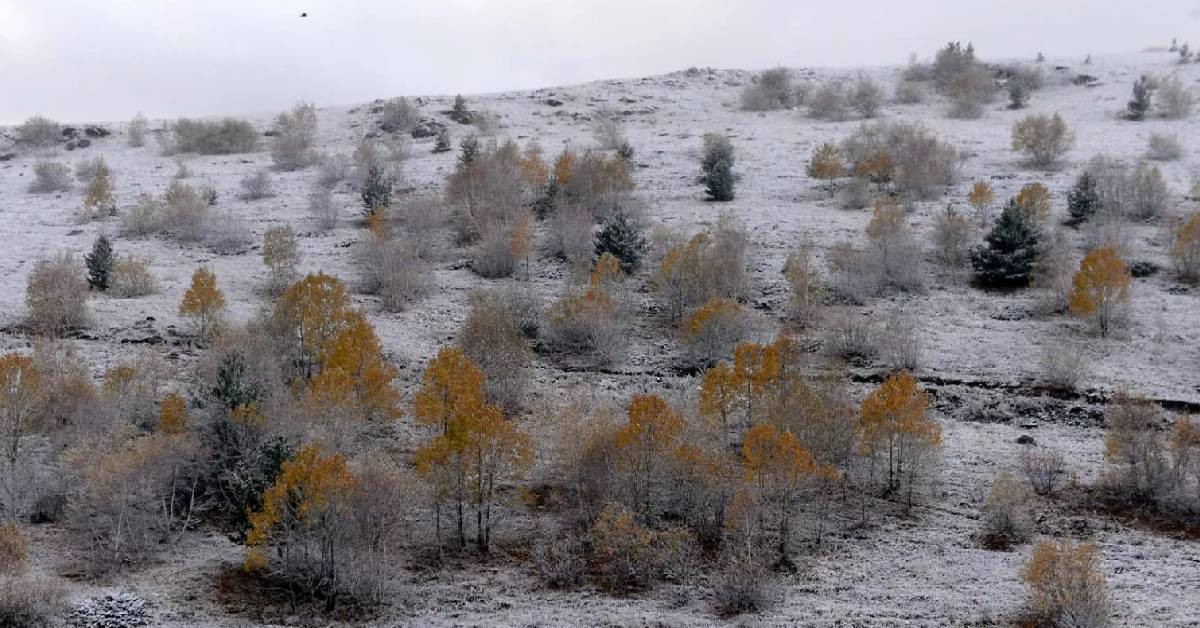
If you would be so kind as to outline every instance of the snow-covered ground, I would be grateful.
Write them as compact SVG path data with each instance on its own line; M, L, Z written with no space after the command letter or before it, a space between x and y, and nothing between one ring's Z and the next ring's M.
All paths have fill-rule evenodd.
M470 105L499 115L498 136L539 142L551 159L562 145L592 146L588 117L601 105L624 111L625 129L636 151L634 177L654 222L688 232L730 211L746 228L752 242L752 300L779 307L787 297L781 270L787 252L804 241L826 248L841 240L861 241L870 212L842 210L803 170L815 145L845 138L861 122L818 122L793 111L740 112L737 96L752 74L744 71L702 71L470 97ZM830 541L786 581L786 601L749 624L858 625L960 625L1013 616L1024 598L1016 572L1028 549L991 553L972 541L979 506L994 472L1014 467L1020 425L960 421L960 413L944 409L944 468L937 496L909 518L883 520ZM1093 364L1081 387L1105 392L1123 388L1156 398L1200 403L1200 293L1179 286L1170 273L1162 227L1135 225L1132 258L1158 263L1165 271L1135 281L1129 330L1107 340L1081 334L1078 323L1059 317L997 316L1031 308L1032 295L983 293L929 264L928 290L924 294L873 300L857 310L885 312L899 304L921 321L926 363L922 377L1013 383L1034 380L1046 338L1077 334ZM1172 212L1195 204L1183 198L1197 172L1200 121L1118 120L1137 76L1174 74L1196 89L1200 65L1177 66L1173 54L1141 53L1112 57L1052 59L1041 65L1047 81L1025 110L1011 112L999 98L978 121L946 119L944 101L934 96L925 105L886 104L882 119L921 122L968 155L960 181L942 200L920 204L910 220L928 250L934 215L949 201L962 208L970 182L987 179L1003 200L1031 181L1043 181L1053 193L1055 220L1065 217L1065 193L1084 163L1097 153L1136 162L1153 132L1178 136L1186 151L1183 160L1158 163L1170 187ZM540 589L528 567L502 560L406 584L414 593L387 611L381 625L702 625L717 622L699 588L667 586L643 597L614 600L594 591L553 592ZM18 156L0 167L0 350L26 350L32 339L20 330L26 278L36 260L63 249L84 255L98 232L117 233L117 223L78 223L82 190L39 196L26 191L37 158L67 162L103 155L113 170L118 206L127 207L142 193L161 194L177 169L150 137L143 148L127 147L121 122L113 135L77 151ZM72 340L99 379L105 368L131 357L142 345L119 341L146 336L146 318L157 331L185 327L176 310L194 268L204 263L215 271L234 320L246 320L264 305L265 268L257 251L227 256L166 240L120 238L115 251L149 257L162 292L139 299L89 298L93 321L86 338ZM239 179L272 162L266 150L238 156L183 156L195 182L210 183L219 192L219 209L247 220L258 243L264 229L290 223L300 236L301 272L321 270L354 283L358 275L348 246L362 237L357 191L343 186L334 195L344 218L337 230L321 233L308 213L306 197L316 171L272 172L277 197L256 201L239 200ZM1200 547L1093 516L1085 527L1103 552L1118 624L1127 625L1195 625L1200 619ZM77 585L76 598L103 590L132 590L153 603L160 621L186 625L242 625L241 619L220 619L212 582L221 565L238 559L238 549L220 536L191 535L158 564L104 583ZM433 292L403 313L384 313L372 298L358 295L410 394L425 360L451 341L466 312L468 291L489 282L469 273L454 251L433 272ZM530 407L553 403L580 385L615 399L643 389L686 389L696 382L669 375L674 343L667 333L648 326L609 373L566 372L539 357ZM1027 169L1009 146L1012 123L1029 113L1061 113L1078 137L1063 166L1052 173ZM737 150L738 198L730 203L708 203L696 181L700 137L710 131L726 132ZM1102 434L1095 426L1041 422L1033 433L1040 443L1062 448L1082 482L1094 476L1102 462ZM369 105L320 108L320 150L347 155L376 122ZM403 184L437 194L457 152L433 154L431 138L413 142ZM548 299L562 289L563 263L540 255L531 268L535 289ZM454 142L474 130L443 118L451 97L421 98L423 113L448 123ZM195 351L167 333L168 343L157 347L184 373ZM32 528L40 566L54 564L53 528ZM1066 533L1068 515L1041 503L1041 533ZM859 71L802 69L799 79L853 78ZM902 68L866 68L891 93ZM1086 73L1099 79L1093 86L1073 85L1070 79ZM260 131L269 128L272 113L249 117ZM1074 232L1077 259L1083 256L1083 235Z

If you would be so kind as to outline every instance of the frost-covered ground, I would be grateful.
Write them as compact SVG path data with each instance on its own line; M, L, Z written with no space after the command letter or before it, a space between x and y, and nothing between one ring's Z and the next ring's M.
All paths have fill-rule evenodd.
M821 249L841 240L861 241L870 212L842 210L803 170L814 146L846 137L860 122L816 122L792 111L751 113L738 110L738 93L752 75L746 71L703 71L471 97L470 105L499 115L498 136L539 142L551 159L565 143L581 149L592 144L587 116L603 104L624 112L626 132L636 149L634 178L655 222L687 232L729 211L746 227L755 246L752 258L753 302L779 309L787 295L780 268L788 251L805 241ZM973 540L978 508L995 471L1013 468L1021 432L1063 450L1082 483L1094 478L1102 462L1102 435L1093 422L1065 424L1034 413L1004 424L961 421L968 413L939 403L944 429L944 469L936 496L909 518L875 518L873 525L833 536L785 582L786 598L772 611L745 623L821 625L955 625L1011 618L1024 600L1016 570L1029 548L1006 553L981 550ZM1172 190L1171 210L1185 209L1200 146L1200 122L1153 119L1138 123L1118 120L1133 81L1143 73L1175 74L1195 89L1200 78L1200 65L1176 66L1173 54L1143 53L1116 57L1052 59L1042 65L1047 83L1022 111L1008 111L1000 99L978 120L947 120L939 97L919 105L886 104L882 118L922 122L968 155L960 182L940 201L920 204L910 220L928 249L934 214L948 201L961 206L971 181L989 180L1002 200L1030 181L1043 180L1054 194L1054 219L1065 216L1065 192L1088 158L1103 153L1131 162L1142 156L1152 131L1178 136L1187 152L1181 161L1158 163ZM920 295L874 300L858 310L884 312L899 304L922 321L927 379L1016 383L1034 380L1045 340L1074 333L1084 340L1092 366L1082 388L1110 391L1123 388L1157 398L1200 403L1200 294L1180 287L1167 271L1134 282L1132 323L1127 332L1106 340L1082 335L1079 324L1061 317L1010 316L1031 308L1032 296L985 294L929 264L929 289ZM414 577L400 587L408 592L379 618L380 625L700 625L717 622L701 587L666 586L639 598L613 599L593 591L554 592L540 588L527 565L501 560ZM25 191L38 157L69 163L102 154L114 171L118 206L127 207L142 193L161 194L177 168L150 138L142 149L127 147L121 122L113 135L83 150L20 156L0 166L0 350L25 350L32 340L20 330L26 276L37 259L61 250L86 253L98 232L116 233L117 223L77 223L82 190L39 196ZM105 368L132 356L143 345L122 341L163 333L169 342L155 346L184 373L196 351L169 330L187 328L175 311L193 270L203 263L214 269L235 320L245 320L264 305L265 269L256 250L228 257L164 240L116 238L116 251L150 257L162 292L139 300L91 296L92 327L74 343L99 379ZM1200 620L1200 547L1103 518L1062 512L1039 503L1041 534L1084 534L1101 545L1118 623L1126 625L1196 625ZM362 236L357 191L344 186L334 195L344 218L337 230L321 234L308 214L306 197L315 171L271 172L278 196L260 201L239 201L239 179L272 161L267 150L240 156L183 156L196 182L208 182L219 192L219 208L248 220L257 241L268 227L290 223L300 236L301 272L321 270L352 282L358 277L349 246ZM72 583L75 599L110 591L132 591L151 602L157 621L182 625L243 625L246 619L223 616L213 585L218 570L239 560L238 548L215 534L191 534L154 565L101 583ZM433 292L402 314L383 313L373 298L357 295L400 373L406 394L414 388L423 362L451 341L465 313L468 290L488 282L471 274L447 241L448 256L433 272ZM578 386L616 400L641 389L688 389L696 382L670 375L675 346L668 333L642 321L627 355L605 373L565 372L539 356L530 407L556 403ZM1062 168L1050 173L1026 169L1009 146L1012 122L1030 112L1061 113L1078 137ZM737 149L738 197L730 203L708 203L696 181L700 136L712 130L728 133ZM319 109L321 151L347 154L376 123L368 105ZM413 142L403 184L436 194L457 153L431 154L432 138ZM1157 225L1134 226L1133 257L1169 268L1163 229ZM64 571L53 527L30 527L38 570ZM548 300L562 288L562 262L540 255L532 267L533 285ZM456 141L473 130L442 117L451 97L421 98L424 114L447 123ZM901 68L865 69L891 92ZM802 69L798 78L854 77L858 71ZM406 419L392 433L406 451L414 442ZM1099 79L1094 86L1075 86L1070 80L1083 72ZM269 128L272 113L249 117L259 130ZM1083 255L1083 236L1075 233L1077 258ZM986 391L958 390L963 395L997 395ZM536 523L517 520L514 531ZM528 429L543 424L526 416Z

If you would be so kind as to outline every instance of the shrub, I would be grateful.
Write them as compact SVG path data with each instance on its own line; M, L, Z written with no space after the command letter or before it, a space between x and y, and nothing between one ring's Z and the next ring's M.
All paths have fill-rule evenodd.
M134 298L153 294L158 291L158 284L149 269L150 260L128 256L124 256L116 260L113 266L110 293L119 298Z
M52 335L61 335L70 330L87 326L89 317L86 301L88 284L81 275L75 258L70 253L61 253L54 257L38 261L28 279L26 291L26 303L28 311L28 323L35 331Z
M867 208L871 203L872 197L869 183L866 179L859 177L852 177L846 184L842 186L839 206L844 209L850 209L857 210Z
M983 113L983 105L993 100L996 89L996 84L990 72L982 66L977 64L971 64L954 77L945 92L951 98L951 108L948 113L952 118L967 119L979 118Z
M937 259L951 268L956 268L960 267L969 260L971 243L974 229L969 221L960 213L949 205L935 218L933 237Z
M607 253L616 257L623 272L630 274L636 271L645 252L647 247L646 239L642 233L641 225L633 221L623 212L614 212L595 235L595 256L600 257Z
M601 514L589 533L592 550L592 568L601 587L610 592L627 593L645 590L670 569L677 568L686 560L692 542L685 531L677 529L658 531L648 528L636 519L635 514L618 506L610 505Z
M886 317L877 337L880 356L888 367L895 371L904 370L914 371L922 366L923 356L923 346L919 332L918 321L913 317L905 314L897 308Z
M595 251L595 242L593 216L588 208L577 205L570 205L560 209L552 214L549 221L549 248L552 253L570 262L571 266L581 268L585 273Z
M383 105L380 127L386 133L409 133L421 122L421 110L404 97L398 97L387 100Z
M1127 102L1126 117L1130 120L1135 121L1139 121L1143 120L1151 105L1152 94L1157 84L1148 76L1143 75L1133 84L1131 100Z
M714 133L707 133L703 137L702 178L706 186L706 192L710 199L717 201L728 201L733 200L735 179L733 169L735 157L732 145L725 135Z
M921 267L922 254L909 226L905 210L890 199L880 199L876 202L871 221L867 225L866 233L869 245L865 250L866 267L859 272L874 273L878 279L880 288L892 288L902 291L920 290L923 286Z
M719 615L726 617L749 613L759 613L769 609L777 595L774 578L769 569L758 560L750 556L744 556L739 553L726 558L716 576L713 587L715 609Z
M139 112L130 121L127 128L127 139L129 147L142 147L145 142L145 135L148 123L144 115Z
M841 83L836 81L829 81L820 86L807 100L807 115L812 118L821 120L836 121L844 120L847 115L847 96Z
M909 80L901 80L896 87L894 97L895 101L902 104L919 104L925 102L927 96L923 87L917 82Z
M841 152L851 172L867 174L879 185L891 183L902 197L928 200L936 197L941 187L951 185L957 175L960 161L958 151L951 145L940 141L926 128L916 124L879 122L863 124L842 143Z
M1070 219L1069 224L1079 224L1086 221L1100 208L1101 198L1096 178L1085 170L1076 179L1072 189L1068 191L1067 202Z
M252 244L252 235L248 223L242 218L231 212L227 212L217 218L209 229L205 237L206 243L215 253L222 255L238 254L248 249Z
M745 338L749 330L746 314L743 308L735 302L725 299L711 299L695 311L685 322L683 328L683 338L689 364L701 368L706 368L719 359L730 354L734 346Z
M686 311L713 298L737 300L743 297L746 289L746 259L747 235L741 228L723 215L714 233L698 233L687 242L675 245L665 252L658 268L651 281L669 315L671 322L677 322Z
M1074 390L1087 373L1088 367L1087 357L1084 348L1081 344L1069 341L1049 342L1044 345L1040 361L1041 379L1050 387L1061 390Z
M49 193L69 190L71 186L70 181L70 172L66 166L60 163L45 161L39 161L33 167L34 179L28 188L30 193Z
M242 189L241 199L250 201L273 197L275 194L274 188L269 175L266 169L259 169L254 174L246 176L240 180L239 184Z
M1126 266L1113 248L1098 248L1088 253L1081 262L1079 268L1073 279L1073 288L1069 297L1069 310L1078 317L1091 319L1102 336L1106 336L1112 327L1121 320L1124 307L1128 304L1131 276Z
M766 111L790 108L796 104L796 95L792 85L793 74L788 68L778 67L763 72L756 76L749 85L744 88L741 94L741 109L748 111Z
M845 359L857 358L872 359L879 355L879 346L873 320L867 316L856 316L848 314L844 314L833 319L826 331L824 343L827 353Z
M296 278L296 268L299 262L299 254L298 245L294 232L289 225L268 228L263 234L262 253L263 264L268 268L268 292L273 295L281 294Z
M1027 116L1015 124L1012 131L1012 149L1024 153L1033 165L1047 168L1055 165L1074 143L1074 133L1070 131L1065 122L1057 112L1053 116L1037 115Z
M571 290L547 309L545 317L545 338L549 347L561 353L592 355L602 362L612 361L623 344L621 324L618 318L618 306L605 283L598 278L585 290Z
M57 122L42 116L33 116L14 128L15 141L21 145L33 148L43 148L55 145L62 138L61 125Z
M1021 471L1035 493L1039 495L1053 495L1057 486L1066 474L1066 468L1062 453L1056 450L1047 448L1027 447L1021 454Z
M816 319L818 309L820 305L823 289L819 273L809 247L794 249L785 260L783 272L789 287L789 297L786 314L787 319L803 327L812 324Z
M186 242L198 242L207 237L211 228L211 205L196 188L173 179L165 192L160 208L159 230L168 232L174 239Z
M215 275L205 267L199 267L193 274L190 286L183 296L178 311L179 315L191 318L194 322L201 337L208 339L213 338L222 324L222 318L225 307L225 297L218 288Z
M88 271L87 278L88 283L91 288L100 291L109 289L113 265L113 253L111 244L105 236L100 235L94 243L91 252L85 256L84 260Z
M86 188L83 203L83 210L81 217L85 220L91 220L106 215L116 215L116 208L112 191L112 187L109 168L101 161Z
M985 546L996 549L1004 549L1027 540L1031 533L1032 523L1029 506L1031 495L1028 487L1006 472L1001 472L994 480L986 500L981 509L981 531Z
M1200 280L1200 212L1194 212L1183 220L1175 235L1169 254L1177 272L1183 281L1194 282Z
M351 159L342 154L338 154L330 156L325 156L319 161L316 187L332 190L340 183L349 177L352 163Z
M1010 80L1005 86L1009 99L1009 104L1008 108L1013 110L1022 109L1027 105L1029 97L1029 89L1023 82Z
M91 181L102 170L111 172L108 167L107 163L101 155L90 159L83 159L77 162L75 169L75 177L77 181L86 183Z
M835 188L832 184L833 180L841 176L843 172L843 165L840 153L836 145L829 143L823 143L815 148L805 172L809 177L830 182L830 195L832 199Z
M1165 118L1175 120L1187 118L1191 113L1195 102L1195 98L1190 88L1183 83L1178 77L1171 77L1160 82L1155 94L1155 102Z
M859 77L855 83L847 98L849 107L857 112L864 118L870 119L877 116L883 101L883 91L877 83L864 75Z
M428 290L430 282L427 265L416 255L417 249L407 238L390 240L373 234L356 252L359 264L363 266L363 292L380 296L382 307L389 312L404 311Z
M1183 149L1177 137L1158 133L1151 133L1148 143L1146 157L1151 160L1162 161L1172 161L1180 159L1183 155Z
M591 123L591 131L593 137L602 150L617 150L628 144L624 131L621 115L618 111L607 107L601 107L594 112Z
M1034 265L1037 258L1040 235L1038 228L1026 215L1014 200L1010 200L985 238L986 245L972 250L971 259L977 281L984 287L1001 288L1027 287L1033 278Z
M1163 418L1161 410L1154 402L1120 393L1113 398L1105 408L1104 419L1107 430L1105 438L1105 459L1114 466L1104 476L1105 484L1111 495L1125 504L1136 506L1156 505L1170 487L1170 464L1161 429Z
M18 627L51 626L65 606L66 590L56 583L46 579L35 579L6 574L0 576L0 625Z
M537 545L533 556L534 564L543 582L548 586L555 589L572 588L580 582L587 568L586 559L586 547L584 541L576 536L568 534Z
M1022 186L1014 200L1019 209L1027 220L1034 224L1041 226L1048 221L1051 209L1051 201L1049 189L1040 182L1033 182Z
M323 186L316 186L308 195L308 210L315 220L319 229L327 231L336 227L338 219L338 211L333 199L331 190Z
M251 124L244 120L233 118L226 118L219 120L201 120L181 118L169 125L171 137L168 153L230 154L252 152L257 148L258 135Z
M457 343L464 353L480 370L484 376L484 389L487 400L511 412L517 410L522 406L529 381L528 367L531 359L531 353L518 322L513 316L502 292L481 290L471 293L469 310L458 335Z
M1027 584L1029 609L1038 620L1054 626L1102 626L1108 624L1109 608L1106 582L1096 546L1090 543L1073 543L1069 541L1046 541L1038 544L1021 570L1021 578Z
M482 147L473 136L463 141L458 163L446 181L446 202L454 211L453 217L457 240L462 244L474 244L486 233L496 235L508 231L523 209L526 188L521 176L521 158L518 146L512 141L497 143L493 141Z
M969 43L965 48L958 42L950 42L943 48L937 51L934 62L930 70L930 77L940 91L947 91L951 88L954 81L963 73L977 65L973 44ZM910 70L915 65L910 63Z
M273 162L278 169L288 171L301 169L317 162L319 156L315 150L317 123L316 108L312 105L300 101L290 111L281 113L275 118L271 143L271 153Z
M1158 167L1142 162L1136 166L1130 176L1126 212L1132 218L1145 220L1159 216L1165 210L1169 196L1167 185Z
M28 544L21 530L15 523L11 522L0 523L0 574L22 574L26 570L28 555Z

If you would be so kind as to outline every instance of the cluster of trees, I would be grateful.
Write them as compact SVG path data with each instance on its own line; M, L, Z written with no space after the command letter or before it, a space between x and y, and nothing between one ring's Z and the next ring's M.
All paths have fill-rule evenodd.
M867 190L872 189L879 194L889 193L913 200L930 200L938 197L946 187L954 183L961 165L960 155L952 145L940 141L926 128L917 124L894 122L879 122L863 124L839 145L825 143L815 148L807 167L808 176L828 182L832 195L835 180L845 177L852 179L844 188L843 206L857 209L865 206L869 197Z

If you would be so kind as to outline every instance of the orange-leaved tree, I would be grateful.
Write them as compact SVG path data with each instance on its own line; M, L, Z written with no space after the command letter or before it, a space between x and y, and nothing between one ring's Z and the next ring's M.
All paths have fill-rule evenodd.
M858 424L862 453L870 458L873 472L875 464L885 464L887 472L886 493L898 491L904 493L906 506L911 506L915 486L932 455L941 447L941 429L938 423L927 417L930 395L919 387L916 379L907 370L890 376L863 400Z
M222 321L222 317L226 304L224 296L217 286L216 276L207 267L199 267L193 274L190 287L185 293L178 309L179 315L193 318L201 336L205 338L211 338L219 329Z
M176 393L168 393L160 403L158 429L161 433L172 435L179 434L186 430L187 424L187 416L184 398Z
M348 316L346 325L329 340L319 358L321 370L309 383L310 400L327 411L342 410L364 420L396 419L403 414L399 407L400 395L393 385L398 372L383 357L380 343L372 327L361 312L353 312Z
M668 460L667 454L674 450L683 428L682 418L667 402L657 395L639 394L631 399L627 412L628 422L615 433L615 442L619 457L619 465L629 483L629 489L635 510L649 520L651 501L654 495L656 486L663 476L662 469Z
M1085 256L1073 278L1071 291L1068 297L1068 305L1071 312L1077 316L1093 320L1102 336L1106 336L1120 315L1122 306L1128 303L1132 279L1130 272L1113 247L1101 247L1091 251Z
M286 330L290 344L289 351L301 376L307 379L312 377L319 362L319 358L326 350L331 339L347 326L353 314L345 288L337 278L319 272L308 275L285 290L277 302L274 313L276 323Z
M3 445L9 464L15 464L20 453L21 441L26 434L31 431L40 399L42 376L35 367L32 358L14 353L8 353L0 357L0 434L4 439Z

